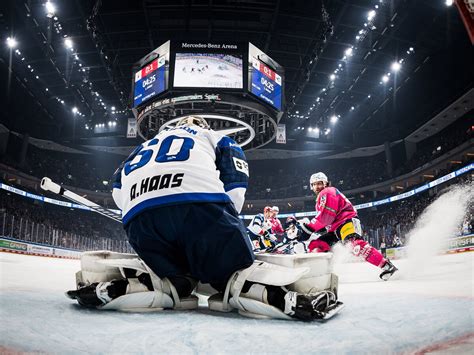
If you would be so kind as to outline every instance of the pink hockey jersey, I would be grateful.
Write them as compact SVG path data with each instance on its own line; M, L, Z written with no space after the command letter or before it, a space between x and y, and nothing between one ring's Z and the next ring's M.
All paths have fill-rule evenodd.
M308 226L315 231L317 231L327 226L328 232L333 232L345 221L352 218L357 217L357 211L348 199L335 187L325 187L319 194L316 201L315 209L317 212L316 216L311 220Z
M280 221L276 218L270 218L269 220L271 225L271 229L272 233L281 234L279 233L284 233L284 230Z

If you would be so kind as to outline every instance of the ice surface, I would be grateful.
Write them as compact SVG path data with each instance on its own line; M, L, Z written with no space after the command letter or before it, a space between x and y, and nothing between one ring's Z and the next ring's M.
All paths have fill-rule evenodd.
M438 256L430 269L422 275L404 279L402 273L386 283L378 279L378 268L365 263L345 263L335 265L340 278L340 298L347 306L339 315L324 323L309 323L274 320L257 320L245 318L234 313L228 314L214 313L202 308L197 311L166 311L147 314L110 312L82 309L63 295L64 291L75 287L74 274L79 268L79 261L0 253L0 348L20 351L33 351L49 353L282 353L411 353L424 349L434 352L448 348L448 353L470 353L473 336L473 253ZM407 263L406 259L394 262L402 270Z

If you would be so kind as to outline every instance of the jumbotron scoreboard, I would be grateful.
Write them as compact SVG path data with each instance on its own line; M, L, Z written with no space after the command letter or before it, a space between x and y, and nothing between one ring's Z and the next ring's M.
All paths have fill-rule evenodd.
M133 95L132 107L137 111L152 100L183 92L196 93L203 91L223 94L227 93L248 98L265 105L276 112L282 111L284 103L283 97L284 91L284 70L280 65L251 43L216 43L182 42L168 41L147 55L134 65L132 89Z
M279 120L283 114L285 104L284 95L284 69L274 60L250 42L220 43L185 41L167 41L135 63L132 69L132 91L131 104L133 113L137 121L137 132L144 140L149 139L184 115L200 115L205 118L213 129L219 130L232 137L239 145L251 150L269 144L275 138Z
M282 110L282 91L283 79L281 75L276 72L276 70L271 67L260 59L264 56L264 53L250 43L249 61L252 65L251 71L250 88L250 92L260 99L272 106L274 108L280 111Z
M163 56L153 60L148 64L136 72L134 76L134 98L133 107L139 106L154 97L165 91L166 87L166 80L165 76L166 64L166 58Z

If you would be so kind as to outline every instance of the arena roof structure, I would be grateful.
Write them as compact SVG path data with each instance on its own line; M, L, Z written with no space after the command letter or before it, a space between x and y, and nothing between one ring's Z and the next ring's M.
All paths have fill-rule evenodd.
M327 152L377 146L415 135L415 131L472 88L474 56L468 33L455 6L447 6L443 0L429 1L386 0L290 1L191 0L183 2L166 1L61 1L57 0L4 1L0 13L0 64L2 109L1 120L10 130L60 142L73 142L95 147L104 136L103 144L113 146L131 146L139 142L124 138L127 118L132 117L130 109L132 66L138 59L168 40L193 40L219 42L239 41L250 42L275 59L286 70L285 110L280 122L286 125L287 144L270 143L264 156L278 155L278 151L302 151ZM105 128L98 133L91 130L98 125Z

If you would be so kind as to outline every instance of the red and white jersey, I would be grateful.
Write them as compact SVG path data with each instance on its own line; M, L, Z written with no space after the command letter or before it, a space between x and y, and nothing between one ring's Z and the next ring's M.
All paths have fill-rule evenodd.
M326 227L328 228L328 232L333 232L342 224L347 220L352 218L357 217L357 211L348 199L335 187L325 187L318 195L315 207L317 214L308 225L311 228L316 231Z
M274 234L280 234L285 232L279 219L273 217L268 220L271 226L271 232Z

